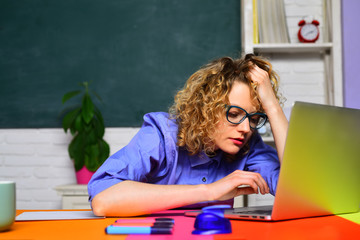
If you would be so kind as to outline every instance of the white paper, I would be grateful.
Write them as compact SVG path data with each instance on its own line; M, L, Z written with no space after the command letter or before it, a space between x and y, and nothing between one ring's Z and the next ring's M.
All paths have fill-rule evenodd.
M105 218L103 217L98 217L94 215L92 211L36 211L34 212L24 212L17 216L15 220L18 221L29 221L50 220L64 220L83 219L90 219Z

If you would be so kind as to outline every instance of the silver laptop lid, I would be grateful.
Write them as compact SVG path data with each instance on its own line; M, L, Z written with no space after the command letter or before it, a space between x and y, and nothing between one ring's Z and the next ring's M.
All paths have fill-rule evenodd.
M360 110L300 102L296 102L292 110L283 161L281 168L272 215L273 220L278 220L354 212L359 211L360 198Z

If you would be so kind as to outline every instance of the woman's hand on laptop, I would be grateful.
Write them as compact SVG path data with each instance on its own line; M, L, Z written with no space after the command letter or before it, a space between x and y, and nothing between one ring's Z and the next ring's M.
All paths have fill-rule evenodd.
M263 178L259 173L237 170L232 173L221 179L213 183L206 185L209 189L209 193L211 194L210 200L226 200L231 199L237 196L241 195L258 193L265 194L269 193L269 188L266 182Z

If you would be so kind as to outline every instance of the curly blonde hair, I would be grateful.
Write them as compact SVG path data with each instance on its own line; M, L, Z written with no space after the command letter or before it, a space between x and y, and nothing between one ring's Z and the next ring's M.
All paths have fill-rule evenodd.
M171 117L175 119L178 125L177 144L180 147L185 147L191 156L203 151L209 155L215 151L214 142L212 138L213 134L216 130L216 126L225 115L225 105L229 103L228 95L235 81L245 83L250 86L251 91L251 95L257 107L257 111L263 111L256 89L256 85L253 85L249 76L249 72L254 64L268 72L272 85L274 91L279 101L280 99L278 92L278 76L272 69L272 65L264 58L256 56L252 54L248 54L244 57L239 59L233 59L229 57L225 57L215 60L208 64L202 67L189 78L184 86L175 96L174 102L169 111Z

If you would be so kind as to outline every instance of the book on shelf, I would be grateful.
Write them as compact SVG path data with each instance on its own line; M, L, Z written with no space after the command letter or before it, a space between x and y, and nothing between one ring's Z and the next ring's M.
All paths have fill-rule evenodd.
M332 42L332 10L331 12L332 7L332 5L331 7L332 2L328 0L325 0L323 6L324 17L323 26L324 24L323 30L324 28L323 37L323 41L326 42Z
M258 18L258 10L257 1L259 0L253 0L253 40L255 44L258 44L259 42L259 30L258 25L259 27Z
M253 0L253 4L254 32L254 43L288 43L290 42L287 23L285 11L284 0ZM258 33L258 39L255 38L256 32ZM254 24L257 23L257 26Z

